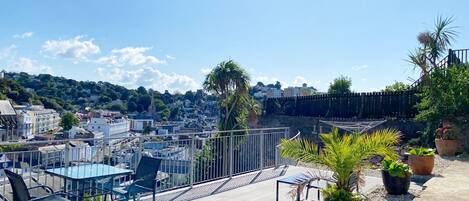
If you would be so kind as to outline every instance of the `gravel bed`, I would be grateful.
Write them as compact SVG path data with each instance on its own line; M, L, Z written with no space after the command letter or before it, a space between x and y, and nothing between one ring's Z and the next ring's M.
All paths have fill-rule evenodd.
M412 181L409 190L409 194L403 195L388 195L383 185L379 186L373 191L369 193L365 196L368 200L375 201L408 201L412 200L416 197L418 197L423 190L423 184L431 178L436 176L440 176L444 169L448 167L452 163L450 162L459 158L457 157L441 157L438 155L435 156L435 165L433 171L433 175L426 176L420 175L413 175L411 179ZM369 172L375 171L374 175L376 173L375 169Z

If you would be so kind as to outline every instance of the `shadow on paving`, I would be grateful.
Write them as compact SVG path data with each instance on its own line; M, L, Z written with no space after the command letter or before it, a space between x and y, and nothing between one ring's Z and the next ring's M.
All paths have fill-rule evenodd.
M204 184L195 185L191 188L185 188L164 193L156 196L157 201L181 201L198 199L219 193L234 189L258 182L264 181L283 176L285 174L287 167L280 167L276 169L272 169L236 176L232 178L222 179ZM151 196L149 197L145 197L144 200L151 200Z

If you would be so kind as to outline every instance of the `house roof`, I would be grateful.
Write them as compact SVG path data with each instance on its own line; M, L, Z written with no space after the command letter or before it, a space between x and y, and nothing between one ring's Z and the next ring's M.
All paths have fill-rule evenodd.
M0 100L0 115L5 116L17 115L16 114L16 113L11 104L9 100Z

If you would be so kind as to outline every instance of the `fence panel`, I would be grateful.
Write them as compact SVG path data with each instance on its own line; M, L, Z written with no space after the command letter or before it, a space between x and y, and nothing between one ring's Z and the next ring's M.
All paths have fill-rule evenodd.
M307 116L325 118L355 118L370 119L391 117L400 118L413 118L417 112L415 106L417 102L416 90L407 90L409 91L387 92L357 93L341 94L325 94L300 97L292 97L270 98L265 101L264 108L267 114L294 116Z

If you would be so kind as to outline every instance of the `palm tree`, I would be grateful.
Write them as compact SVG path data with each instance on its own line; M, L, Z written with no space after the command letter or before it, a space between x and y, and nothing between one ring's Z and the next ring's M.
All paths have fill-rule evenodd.
M316 163L324 165L330 169L333 173L333 177L335 184L322 191L325 197L331 197L337 191L348 193L353 198L353 190L358 190L358 186L361 182L361 171L369 158L375 156L387 156L395 159L397 156L392 147L399 142L399 135L398 131L389 129L380 130L370 134L350 134L340 135L338 129L334 129L331 134L322 134L320 137L324 143L324 147L319 153L317 145L305 139L301 139L290 141L284 139L281 143L282 148L281 152L282 156L300 161L306 163Z
M241 129L245 127L247 119L247 112L245 106L249 99L248 93L250 80L249 76L245 70L240 67L237 63L232 60L224 61L220 63L207 75L203 85L205 90L214 94L220 98L220 116L219 129L224 130Z
M426 31L419 34L417 38L421 46L412 52L409 53L408 57L408 61L415 65L415 67L420 68L422 76L426 77L429 73L432 68L436 68L438 60L446 53L446 51L451 45L457 35L456 27L450 25L454 22L452 17L445 18L440 16L435 20L434 30L430 31Z

